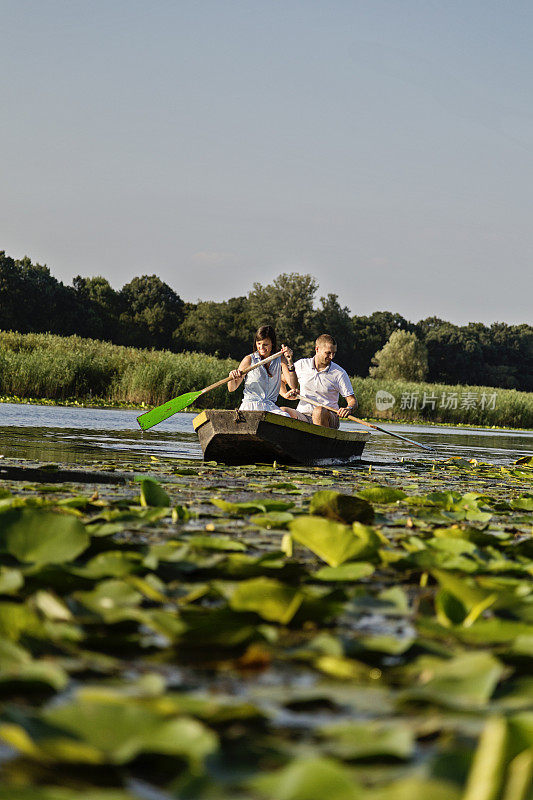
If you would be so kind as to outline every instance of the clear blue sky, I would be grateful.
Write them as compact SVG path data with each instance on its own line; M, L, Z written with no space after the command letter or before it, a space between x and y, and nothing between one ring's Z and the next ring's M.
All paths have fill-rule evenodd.
M532 322L533 271L533 4L526 0L85 0L0 0L2 43L0 50L0 245L10 256L46 263L56 277L69 284L75 275L104 275L117 288L136 275L157 273L186 300L226 298L247 293L255 280L266 284L282 272L310 272L319 282L321 295L332 291L355 314L391 309L415 321L433 314L455 322Z

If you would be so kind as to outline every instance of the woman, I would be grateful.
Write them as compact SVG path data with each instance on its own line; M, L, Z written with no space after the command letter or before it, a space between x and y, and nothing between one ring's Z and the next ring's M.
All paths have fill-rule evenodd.
M244 376L244 395L240 406L240 410L263 410L287 416L275 403L280 393L285 398L288 394L286 389L281 389L282 380L289 390L296 390L298 386L294 367L292 361L292 350L285 345L280 346L283 354L266 365L256 368L243 376L242 371L264 359L277 351L277 338L273 327L269 325L263 325L257 330L254 339L254 348L252 354L245 356L241 362L238 369L230 371L229 376L231 380L227 385L230 392L235 391L241 383Z

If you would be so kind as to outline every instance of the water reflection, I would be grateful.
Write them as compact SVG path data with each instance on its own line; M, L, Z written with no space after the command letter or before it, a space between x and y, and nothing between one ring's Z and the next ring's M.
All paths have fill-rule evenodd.
M93 459L123 465L144 462L149 456L201 459L201 449L192 426L193 415L185 413L178 414L148 432L141 432L136 421L137 412L125 410L71 408L15 404L0 404L0 452L4 457L67 463L87 462ZM521 456L533 454L533 432L398 425L382 425L387 429L436 448L433 454L382 433L374 432L371 440L365 448L364 457L368 461L397 463L402 457L412 459L433 457L442 458L457 456L506 465ZM357 424L349 423L345 429L358 429Z

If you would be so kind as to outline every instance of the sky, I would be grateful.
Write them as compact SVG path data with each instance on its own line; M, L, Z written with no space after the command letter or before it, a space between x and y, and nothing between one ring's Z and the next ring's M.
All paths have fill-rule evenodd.
M254 282L270 283L281 273L309 273L319 282L318 298L331 292L356 315L387 309L414 321L434 315L456 323L533 322L533 3L525 0L142 0L0 0L0 248L15 259L27 255L68 285L75 276L104 275L116 289L136 276L156 273L186 301L223 300L250 292Z

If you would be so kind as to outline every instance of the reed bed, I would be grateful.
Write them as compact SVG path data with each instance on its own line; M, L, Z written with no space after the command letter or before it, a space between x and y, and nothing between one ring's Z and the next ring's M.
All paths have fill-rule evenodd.
M0 332L0 396L23 399L36 398L58 402L75 400L84 404L93 402L131 405L141 407L157 405L183 393L202 388L224 377L238 363L230 359L222 360L204 354L146 350L120 346L76 336L62 337L49 334L21 334L13 332ZM388 420L533 428L533 393L478 386L451 386L443 384L415 383L355 377L353 383L359 406L359 416ZM233 408L240 401L241 393L231 394L223 386L195 402L198 407Z
M238 363L231 360L222 360L203 354L145 350L120 346L76 336L62 337L46 334L21 334L10 332L0 332L0 395L21 398L42 398L60 402L75 399L89 403L95 399L141 406L157 405L185 392L202 388L224 377ZM235 395L230 395L224 386L197 401L198 405L230 408L235 405Z
M358 415L392 421L424 422L533 429L533 393L491 387L421 383L354 377L352 381L359 404ZM394 399L394 404L387 408L383 406L391 402L386 395Z

